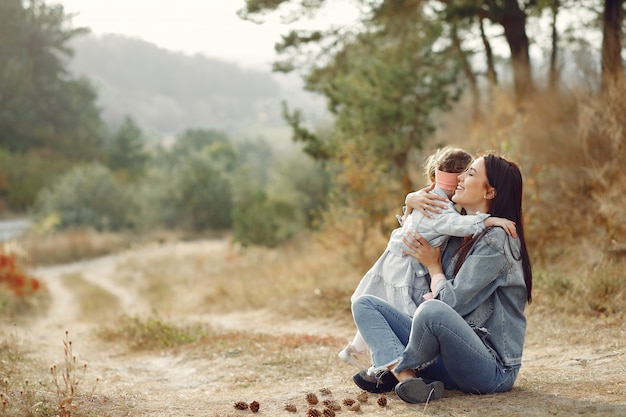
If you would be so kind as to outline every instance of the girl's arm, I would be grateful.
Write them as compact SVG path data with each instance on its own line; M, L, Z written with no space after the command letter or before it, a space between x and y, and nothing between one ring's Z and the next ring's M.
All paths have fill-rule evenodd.
M434 218L433 213L436 214L440 213L444 209L445 209L449 200L444 197L429 192L434 188L435 184L434 183L429 186L408 194L405 199L406 211L404 215L404 220L415 209L422 210L425 216L429 218Z
M489 218L490 214L478 213L474 215L462 215L456 210L452 204L448 204L448 207L439 214L435 215L433 219L430 221L429 226L434 233L445 236L454 236L459 237L472 236L484 230L486 225L484 221ZM430 238L427 234L425 237Z
M512 237L517 237L516 232L516 223L504 218L492 217L488 214L480 213L473 215L462 215L455 210L453 206L449 205L441 214L435 216L431 226L434 231L442 235L459 237L472 236L482 231L487 227L497 226L503 228L508 235Z
M490 217L486 219L485 218L484 223L485 227L490 227L495 226L503 228L508 235L515 238L517 237L516 228L516 223L510 220L504 218L494 217Z

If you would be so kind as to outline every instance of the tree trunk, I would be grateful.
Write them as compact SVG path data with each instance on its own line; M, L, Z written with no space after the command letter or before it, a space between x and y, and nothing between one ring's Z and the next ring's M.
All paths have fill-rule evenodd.
M489 82L491 86L495 86L498 84L497 73L496 73L492 48L488 38L486 35L484 28L483 18L479 16L479 25L481 37L485 51L486 58L487 64L487 75Z
M621 46L623 13L623 0L605 0L603 19L602 63L601 61L602 79L602 89L605 90L623 77L624 66L621 57Z
M480 106L480 93L477 84L476 76L467 57L466 52L462 49L461 42L458 36L456 23L452 23L451 30L451 39L454 50L457 52L464 72L469 84L472 97L473 117L474 121L480 120L482 116Z
M550 4L553 16L552 17L552 24L551 22L552 32L551 53L550 57L549 80L549 90L556 90L558 85L559 77L559 69L557 68L558 48L558 31L556 26L558 13L560 6L560 0L555 0Z
M501 15L497 23L502 24L506 39L511 51L511 63L513 71L514 83L515 91L518 102L522 101L535 89L532 80L529 53L529 41L525 31L526 15L520 8L517 0L505 0Z

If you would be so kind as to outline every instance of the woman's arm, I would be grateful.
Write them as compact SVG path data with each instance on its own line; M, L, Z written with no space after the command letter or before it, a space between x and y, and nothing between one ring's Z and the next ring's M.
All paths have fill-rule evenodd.
M507 258L504 252L504 240L507 239L504 230L495 227L477 240L469 255L465 260L458 273L452 278L445 281L439 253L420 237L416 234L404 240L411 251L405 251L406 254L418 260L428 269L431 276L431 287L435 297L449 305L462 315L471 312L491 294L495 286L499 285L496 281L502 272L506 270ZM434 278L439 275L439 279Z
M407 194L405 201L406 211L404 215L404 220L415 208L423 211L425 216L429 218L433 218L432 213L439 214L441 210L445 209L448 201L446 198L429 192L434 188L435 184L434 183L429 186L414 192Z
M424 239L414 231L408 233L407 237L402 239L409 249L408 251L403 249L402 252L416 259L428 270L431 277L431 282L430 287L433 294L439 286L439 284L446 280L441 261L441 247L434 248Z

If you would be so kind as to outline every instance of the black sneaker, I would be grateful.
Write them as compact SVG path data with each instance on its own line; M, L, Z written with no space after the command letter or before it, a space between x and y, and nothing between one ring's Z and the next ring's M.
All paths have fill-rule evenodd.
M384 393L393 391L398 381L391 372L383 372L380 376L374 377L367 374L367 371L361 371L353 376L354 383L362 389L371 393Z
M420 378L411 378L398 383L395 387L396 394L403 400L408 403L414 404L417 403L425 403L429 401L441 398L444 392L444 384L439 381L434 381L427 384Z

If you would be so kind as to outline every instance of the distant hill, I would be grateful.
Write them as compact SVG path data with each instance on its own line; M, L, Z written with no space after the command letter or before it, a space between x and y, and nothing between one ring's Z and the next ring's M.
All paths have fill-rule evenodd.
M252 127L275 129L285 124L281 114L280 101L286 99L291 108L300 108L316 117L323 113L323 101L301 90L301 81L295 76L289 77L241 67L237 65L200 55L191 56L167 50L144 41L119 35L106 35L99 37L90 35L75 39L71 44L76 54L68 67L74 74L84 76L92 80L98 92L98 102L103 111L103 119L114 128L127 114L144 130L164 135L175 135L189 128L214 128L230 132L248 130Z

